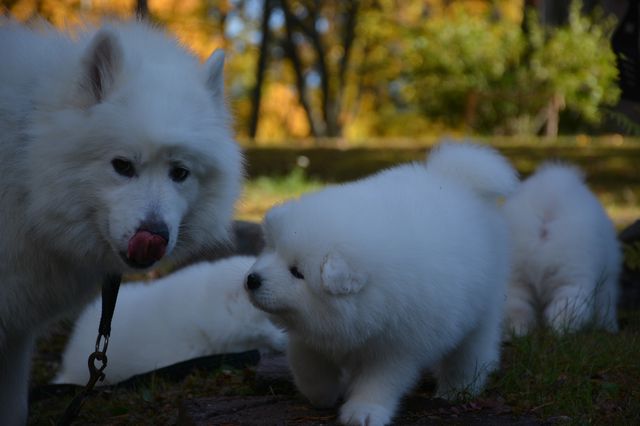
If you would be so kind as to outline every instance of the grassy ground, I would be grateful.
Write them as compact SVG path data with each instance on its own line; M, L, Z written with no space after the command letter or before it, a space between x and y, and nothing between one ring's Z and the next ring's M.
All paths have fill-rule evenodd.
M239 219L261 222L264 213L271 207L288 199L300 196L303 193L319 189L324 186L319 180L306 178L305 171L301 168L297 168L285 176L272 178L261 176L247 182L244 188L243 194L237 204L237 215Z
M396 143L392 146L375 146L371 148L360 147L346 150L333 146L298 148L246 148L246 154L250 179L238 208L240 218L260 221L263 211L275 203L320 186L320 182L342 182L359 178L403 162L423 160L433 141L425 142L420 146ZM604 205L619 229L640 218L640 141L627 141L620 139L601 139L593 140L582 137L553 142L541 140L512 140L494 141L494 145L512 162L520 174L525 177L532 173L538 165L545 161L561 161L576 165L584 171L588 183ZM259 177L270 175L269 179Z
M542 421L565 424L622 425L634 425L640 422L640 369L640 316L638 312L628 312L621 315L622 329L619 334L613 335L597 331L586 331L562 337L557 336L545 330L539 330L529 336L515 339L503 346L502 367L493 376L486 390L474 403L480 406L499 406L500 410L514 416L533 416ZM223 368L211 371L195 371L184 380L174 381L152 377L132 388L110 390L97 393L87 401L77 424L95 425L149 425L172 424L176 422L180 401L191 398L224 395L272 395L299 398L293 386L282 382L267 384L257 379L253 369L237 370ZM39 400L32 405L30 421L32 425L53 425L71 399L71 393ZM432 387L427 378L425 387L416 389L416 393L430 392ZM46 374L40 377L41 383L47 379Z
M543 419L556 418L568 418L572 424L637 424L640 418L640 364L637 359L640 352L640 315L636 312L622 313L623 328L619 334L613 335L593 330L559 337L546 330L539 330L530 336L516 339L505 345L502 366L486 393L505 399L506 404L517 412L532 413Z
M255 221L261 221L265 211L271 207L288 199L297 197L304 193L322 188L325 184L317 178L308 178L306 170L297 167L284 176L270 178L261 176L247 182L242 195L237 204L237 215L239 219ZM640 171L639 171L638 182L618 185L612 184L608 185L595 183L592 188L604 206L608 214L616 225L620 229L632 223L640 217Z
M541 329L529 337L515 339L504 346L502 367L493 377L481 400L504 406L515 414L532 415L541 420L550 420L578 424L640 424L640 311L621 313L622 331L615 335L590 330L561 338ZM294 386L280 383L267 385L257 380L252 369L238 370L224 368L211 371L197 371L180 381L152 378L131 388L110 390L98 393L85 404L78 424L175 424L180 401L194 397L220 395L282 395L296 397ZM286 199L323 186L323 180L340 181L349 176L357 177L396 162L423 158L424 149L350 154L343 165L333 151L286 151L275 156L257 152L249 153L249 160L254 162L253 177L260 169L259 164L264 162L263 169L282 167L279 171L271 170L278 178L255 178L249 181L238 205L238 216L243 219L260 220L269 207ZM638 173L640 150L634 149L615 155L605 147L602 151L577 153L570 149L560 152L559 158L578 158L590 177L590 182L616 224L621 227L640 217L640 185ZM35 359L32 383L36 387L47 383L54 375L69 327L58 326L52 336L41 340ZM56 396L41 398L31 404L30 424L41 425L54 424L73 394L63 393ZM516 147L510 146L503 149L525 175L542 159L542 155L526 155ZM302 155L311 161L305 172L297 165ZM354 169L363 155L369 159L361 161L366 167ZM549 148L548 154L558 153L557 148ZM325 160L326 170L318 164ZM324 178L333 173L333 179Z

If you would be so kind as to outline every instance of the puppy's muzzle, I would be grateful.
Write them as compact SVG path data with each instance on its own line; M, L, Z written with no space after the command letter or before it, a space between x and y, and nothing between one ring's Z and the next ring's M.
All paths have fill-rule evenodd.
M261 286L262 282L262 278L256 273L252 273L247 276L246 281L246 288L251 291L258 289Z

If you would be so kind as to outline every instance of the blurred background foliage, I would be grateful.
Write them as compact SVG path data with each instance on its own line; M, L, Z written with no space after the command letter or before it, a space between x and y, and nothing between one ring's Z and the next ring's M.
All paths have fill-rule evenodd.
M377 138L427 138L442 135L548 135L610 132L604 112L618 103L616 59L610 48L610 36L616 21L596 2L513 0L38 0L0 0L1 12L26 22L40 15L58 27L72 27L82 22L94 22L111 17L134 17L136 13L169 29L204 60L218 46L227 49L227 86L238 135L256 146L273 145L281 141L302 146L311 138L321 144L324 138L337 138L345 144Z

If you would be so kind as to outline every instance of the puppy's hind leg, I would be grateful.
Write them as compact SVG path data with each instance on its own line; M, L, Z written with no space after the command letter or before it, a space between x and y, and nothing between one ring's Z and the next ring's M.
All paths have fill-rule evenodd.
M341 371L335 364L316 351L310 348L303 343L291 338L289 344L287 352L290 367L294 377L294 381L298 389L314 406L324 408L334 406L343 393L343 387L341 379Z
M535 326L536 320L536 314L531 298L531 290L527 287L518 283L512 283L508 289L508 294L506 304L506 318L504 330L504 338L509 339L512 335L519 336L525 335Z
M495 309L491 312L487 313L475 330L468 334L457 348L444 357L435 372L438 384L436 396L442 398L450 400L457 399L465 395L474 396L480 393L484 387L488 374L499 366L502 315L501 309Z
M586 291L585 288L591 287L575 284L561 286L557 289L550 303L545 309L544 314L545 320L556 332L561 334L578 330L586 325L594 319L594 313L595 295L593 291Z

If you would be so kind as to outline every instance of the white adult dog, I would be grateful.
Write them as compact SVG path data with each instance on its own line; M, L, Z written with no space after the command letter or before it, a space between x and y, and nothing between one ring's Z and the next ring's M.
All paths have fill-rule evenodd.
M438 382L437 396L454 398L464 391L474 396L482 390L488 374L498 364L504 301L509 270L508 228L496 200L512 191L517 182L516 174L505 159L489 148L468 144L445 144L435 149L425 164L402 165L356 182L329 188L273 208L265 218L266 247L250 271L246 284L252 302L285 328L289 335L288 357L297 388L316 406L332 406L343 396L339 419L343 424L376 426L390 423L402 396L410 389L425 366L434 368Z
M0 425L22 425L27 419L27 393L30 359L35 336L47 323L72 309L79 309L94 296L105 275L147 268L164 256L179 259L225 239L241 181L241 155L231 133L228 114L223 97L223 52L215 51L204 66L173 39L148 25L133 23L114 24L73 38L50 29L32 30L7 21L0 25L0 223L2 230L0 250Z
M513 241L513 271L509 286L507 306L507 333L513 332L517 335L527 334L535 325L539 314L545 323L558 332L574 331L590 323L612 332L617 330L618 281L621 265L621 255L614 227L600 203L585 184L581 173L575 168L558 164L545 164L533 175L523 182L521 186L505 203L504 209L510 225Z
M179 362L207 355L240 352L257 349L281 352L286 348L286 334L271 323L266 314L251 304L243 287L245 275L255 260L253 256L235 256L214 262L202 262L187 267L151 283L128 283L121 288L115 315L112 324L112 336L109 341L108 356L109 360L105 380L99 384L115 384L136 375ZM73 331L63 355L62 368L53 382L64 383L86 384L89 377L86 361L87 354L95 344L96 328L101 312L101 302L98 298L86 308L75 323Z

